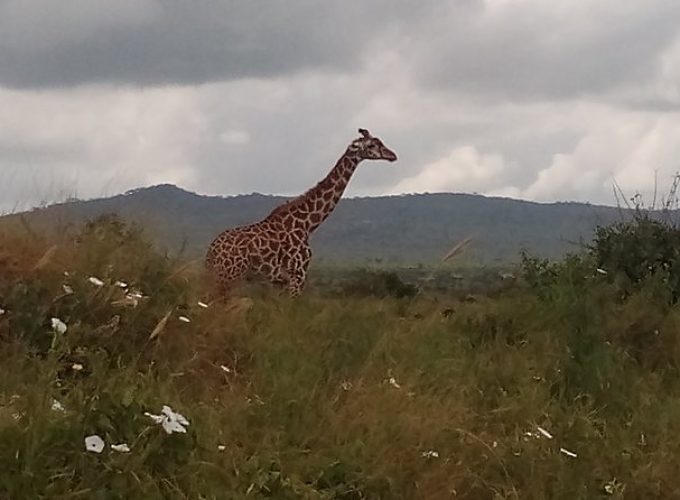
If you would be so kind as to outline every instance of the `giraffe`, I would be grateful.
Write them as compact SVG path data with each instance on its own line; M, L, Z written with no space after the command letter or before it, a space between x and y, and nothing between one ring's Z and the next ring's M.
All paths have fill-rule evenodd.
M392 162L397 159L397 155L385 146L379 138L373 136L365 129L359 129L360 137L352 141L327 176L303 194L277 207L265 219L252 224L225 230L214 239L207 252L205 261L207 272L213 276L223 297L227 297L230 290L238 281L253 277L263 278L279 287L286 287L291 297L298 297L303 288L312 254L308 238L327 218L335 208L358 164L363 160L386 160Z

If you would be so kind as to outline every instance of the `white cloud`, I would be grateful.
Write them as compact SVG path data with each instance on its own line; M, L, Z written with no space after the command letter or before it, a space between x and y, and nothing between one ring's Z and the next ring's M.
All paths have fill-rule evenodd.
M112 194L137 186L165 182L191 186L197 166L192 157L208 132L197 100L197 90L192 88L159 88L146 90L102 87L93 87L51 92L36 92L0 90L0 108L12 120L0 120L0 167L5 177L0 192L4 201L1 210L11 210L76 195L88 197Z
M493 189L506 167L504 160L500 155L492 154L481 154L474 146L463 146L453 150L445 157L434 161L426 165L414 176L404 179L396 184L390 191L398 193L449 192L482 191Z
M669 0L653 0L623 4L614 0L556 0L552 1L526 0L511 2L495 0L480 6L480 2L443 2L437 18L428 18L421 30L427 30L428 36L408 38L401 44L408 60L413 62L422 81L434 88L497 99L568 99L586 95L601 95L629 84L643 84L653 78L659 67L659 56L677 35L680 4Z
M673 175L680 167L680 121L676 114L625 110L594 105L586 108L589 113L582 118L589 119L588 129L572 151L554 155L552 162L538 173L536 180L520 192L522 197L544 201L558 199L602 201L614 203L613 187L615 181L627 195L631 196L637 192L641 193L650 204L652 200L656 171L658 175L659 189L663 190L670 182Z

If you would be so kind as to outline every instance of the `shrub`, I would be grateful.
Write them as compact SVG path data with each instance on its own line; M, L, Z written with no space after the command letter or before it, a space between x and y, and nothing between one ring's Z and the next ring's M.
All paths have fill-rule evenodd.
M680 291L680 229L669 222L653 218L650 212L636 209L631 220L596 228L594 239L589 248L589 253L593 258L595 265L615 278L623 279L622 284L627 294L631 288L638 289L644 282L656 276L667 287L673 302L677 301Z
M592 259L586 254L569 254L561 261L553 261L537 258L522 251L520 266L521 277L526 285L541 297L546 298L553 296L562 288L586 287L590 278L594 277L596 272Z

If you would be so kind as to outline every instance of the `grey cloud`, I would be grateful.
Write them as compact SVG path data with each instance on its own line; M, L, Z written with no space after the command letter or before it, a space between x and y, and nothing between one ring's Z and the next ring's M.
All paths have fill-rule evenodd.
M217 192L228 194L256 191L264 193L293 194L307 189L327 173L357 133L357 127L371 124L353 122L353 114L363 105L362 101L353 98L358 89L354 86L334 85L331 78L311 79L297 79L268 84L269 92L280 95L273 99L269 108L262 109L258 104L268 92L260 88L253 88L244 83L226 84L232 90L223 89L224 93L235 93L243 97L240 102L220 103L218 92L204 103L205 115L212 133L206 136L201 146L194 149L193 163L201 166L196 173L196 187L209 186ZM246 144L231 144L220 140L220 131L237 126L249 134L251 140Z
M332 69L347 70L359 67L372 38L401 19L406 20L423 14L428 1L417 7L404 0L351 3L335 1L295 0L278 0L267 2L241 1L147 0L112 2L94 1L95 8L85 2L74 2L78 7L56 9L42 0L35 0L23 3L13 0L0 4L0 85L22 88L68 86L86 83L117 83L137 85L191 84L251 77L265 78L308 69L318 71ZM42 3L45 8L36 8L36 3Z
M635 174L636 168L670 168L675 162L680 126L668 107L676 101L680 48L659 73L658 61L678 32L680 3L661 0L622 5L611 0L512 0L324 2L305 0L254 2L119 0L0 0L0 103L5 119L0 122L0 171L13 170L11 186L0 191L4 203L35 203L67 193L89 197L167 181L206 194L257 192L294 195L310 187L328 171L360 126L369 128L400 155L397 163L368 162L359 169L349 188L348 195L380 195L433 165L459 169L446 189L487 191L544 200L574 198L611 202L610 177L616 173L624 186L636 186L644 176ZM494 176L474 177L475 162L455 163L473 150Z
M526 1L521 3L472 0L447 2L435 1L381 0L358 2L299 0L275 0L268 2L213 0L197 2L190 0L99 0L60 2L49 0L0 0L0 85L19 88L65 87L87 83L108 83L137 85L194 84L248 78L273 78L304 71L334 71L359 73L379 51L394 50L423 89L459 91L483 99L537 99L568 98L600 93L628 84L652 81L657 73L660 53L680 32L680 3L673 0L660 0L624 5L612 0L594 2Z
M649 2L624 4L612 1L586 2L505 2L505 7L452 9L442 15L426 37L420 38L413 47L413 57L421 82L432 88L460 91L486 98L525 100L574 98L602 93L626 84L652 81L657 74L660 54L680 33L680 3L668 0L657 0Z

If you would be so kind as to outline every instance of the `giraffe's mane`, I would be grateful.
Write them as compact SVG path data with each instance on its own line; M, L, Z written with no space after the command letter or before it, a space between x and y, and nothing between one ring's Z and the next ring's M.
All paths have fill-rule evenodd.
M302 194L292 199L287 201L280 205L274 208L269 214L267 218L273 217L288 212L292 208L300 204L305 199L315 190L322 186L326 181L326 177L320 181L313 187L309 189Z
M267 219L273 217L284 214L297 205L301 204L312 192L327 184L329 181L328 176L330 175L330 171L328 175L321 180L314 186L306 191L302 194L274 208L267 217ZM349 152L345 151L331 171L332 172Z
M276 207L271 211L267 217L268 218L278 215L280 215L285 212L290 208L298 201L300 197L295 198L287 201L280 205Z

